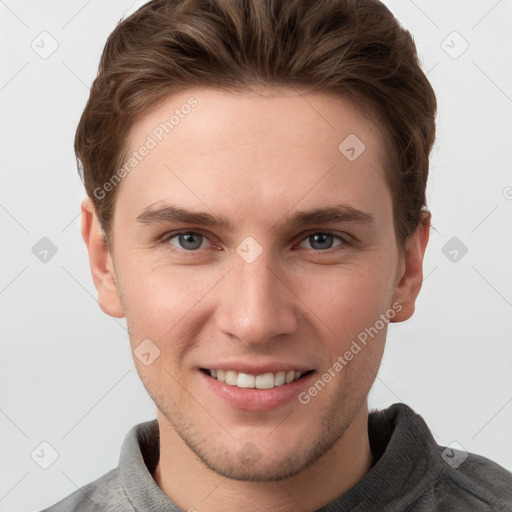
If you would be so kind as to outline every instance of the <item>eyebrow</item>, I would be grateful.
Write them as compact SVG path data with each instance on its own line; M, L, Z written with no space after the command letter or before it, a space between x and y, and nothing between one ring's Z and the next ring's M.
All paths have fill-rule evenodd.
M204 212L188 210L176 205L169 204L158 207L152 205L145 208L141 214L136 217L137 222L143 224L153 224L179 222L204 226L216 226L234 232L234 225L226 216ZM371 213L360 210L345 204L334 205L336 206L321 207L308 210L298 211L283 216L284 221L279 222L279 224L287 224L293 227L298 227L311 224L325 224L345 222L370 224L374 224L375 219Z

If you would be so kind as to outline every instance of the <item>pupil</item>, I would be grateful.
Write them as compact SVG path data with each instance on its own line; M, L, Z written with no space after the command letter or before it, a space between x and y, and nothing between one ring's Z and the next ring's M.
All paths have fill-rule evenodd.
M326 234L315 234L310 237L311 239L311 244L313 248L322 250L329 249L332 245L333 241L332 239L332 235Z

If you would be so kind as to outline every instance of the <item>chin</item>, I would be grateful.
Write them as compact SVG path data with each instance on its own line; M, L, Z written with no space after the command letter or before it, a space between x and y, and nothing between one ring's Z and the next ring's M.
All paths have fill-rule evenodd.
M270 482L284 480L296 475L304 470L322 455L315 453L294 453L284 454L280 456L261 454L252 443L247 443L242 448L222 459L211 454L203 455L198 451L194 452L210 470L221 476L234 480L252 482Z

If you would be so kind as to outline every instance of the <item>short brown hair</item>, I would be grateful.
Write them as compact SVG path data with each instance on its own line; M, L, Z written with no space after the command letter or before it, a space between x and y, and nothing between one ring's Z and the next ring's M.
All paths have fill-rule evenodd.
M98 72L75 135L75 152L87 193L93 201L101 225L109 241L117 186L99 196L95 192L103 187L121 167L126 155L129 132L136 121L170 94L196 87L208 87L242 91L257 85L309 88L316 92L334 92L368 106L381 121L390 145L386 167L386 179L392 195L395 231L400 248L419 224L425 204L430 151L435 139L436 98L433 89L420 67L413 39L383 4L376 0L153 0L116 26L106 42Z

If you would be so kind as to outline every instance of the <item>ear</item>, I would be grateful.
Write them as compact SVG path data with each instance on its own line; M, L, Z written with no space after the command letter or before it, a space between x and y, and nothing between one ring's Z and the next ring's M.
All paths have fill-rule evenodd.
M120 318L124 317L124 313L119 293L116 282L113 263L110 251L104 238L98 220L94 206L90 198L86 198L82 203L81 229L83 238L88 250L90 267L93 279L98 295L98 302L102 311L111 316Z
M421 288L423 280L423 260L430 233L431 215L429 211L424 211L421 221L413 234L406 241L404 254L399 263L399 269L397 275L397 282L393 296L393 304L397 303L401 305L402 309L396 313L395 317L390 321L395 322L401 322L407 320L413 315L415 308L415 302Z

